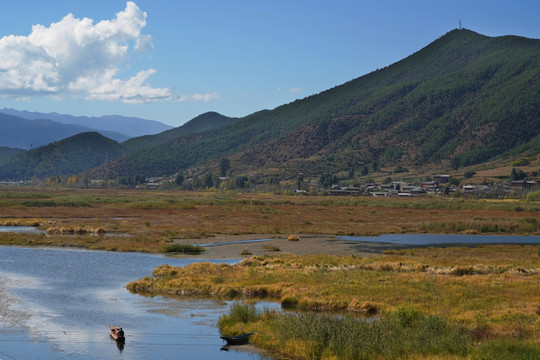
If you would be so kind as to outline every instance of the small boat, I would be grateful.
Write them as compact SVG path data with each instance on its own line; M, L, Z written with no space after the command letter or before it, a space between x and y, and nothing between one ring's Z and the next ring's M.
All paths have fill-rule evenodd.
M233 337L221 336L221 339L225 340L227 343L227 345L238 345L245 344L249 342L249 337L254 333L247 333L245 334L240 335Z
M125 337L123 329L115 325L111 325L110 328L110 336L114 339L119 342L123 342L125 341Z

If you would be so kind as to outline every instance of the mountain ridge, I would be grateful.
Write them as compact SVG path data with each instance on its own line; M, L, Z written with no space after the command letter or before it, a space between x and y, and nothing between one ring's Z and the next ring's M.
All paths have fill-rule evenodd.
M118 157L125 153L125 149L117 142L105 137L97 132L84 132L67 138L11 157L0 166L0 179L6 180L11 179L29 179L35 176L39 178L58 176L68 176L75 175Z
M263 167L288 167L288 162L302 163L302 159L315 156L326 164L316 166L317 171L337 171L378 161L415 167L430 162L440 163L447 168L454 166L465 166L484 161L509 152L520 146L536 148L540 118L540 97L536 96L540 85L540 46L540 40L513 36L489 37L464 29L450 31L420 50L393 64L317 94L278 107L272 110L251 114L222 129L184 136L162 145L131 153L106 166L114 172L94 171L94 175L114 177L131 171L151 176L168 174L228 156L233 160L232 167L245 172L259 170ZM291 171L308 170L306 166L296 166ZM304 143L295 144L298 139L304 139Z
M23 110L24 111L8 108L0 109L0 113L16 116L30 120L50 120L64 124L77 125L87 127L90 131L97 130L101 133L105 132L123 134L125 138L117 137L120 142L132 137L154 134L171 129L173 127L154 120L150 120L134 117L128 117L117 115L104 115L99 117L79 116L75 116L67 114L62 114L55 112L48 113L34 112Z
M0 112L0 146L5 146L17 148L28 149L34 148L84 132L98 131L84 126L69 124L63 124L55 121L43 119L44 120L32 120L26 119L13 115L6 114ZM120 141L126 140L126 136L110 131L100 130L99 132L103 135Z
M211 111L199 115L181 126L164 131L158 134L141 136L129 139L122 143L127 148L131 150L137 150L163 144L176 138L186 135L216 129L236 122L239 118L233 118L222 115L216 112Z

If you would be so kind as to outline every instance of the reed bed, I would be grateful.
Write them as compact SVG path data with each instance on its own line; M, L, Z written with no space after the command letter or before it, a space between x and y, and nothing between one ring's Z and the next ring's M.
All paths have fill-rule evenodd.
M374 320L368 320L354 316L318 313L263 311L257 310L254 305L232 304L229 314L222 316L219 323L221 332L230 336L248 332L256 332L251 339L255 345L286 358L301 359L340 359L345 360L378 359L531 359L540 356L540 349L535 339L517 338L505 338L496 340L478 340L473 333L460 324L441 317L422 312L413 306L405 305Z

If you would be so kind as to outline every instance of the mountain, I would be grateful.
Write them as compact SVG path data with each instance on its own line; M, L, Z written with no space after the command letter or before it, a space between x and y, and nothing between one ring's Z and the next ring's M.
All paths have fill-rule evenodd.
M96 131L84 126L64 124L49 120L29 120L14 116L0 113L0 146L4 146L27 149L38 147L83 132ZM99 131L105 136L109 136L117 140L123 141L127 138L117 133L106 131Z
M25 150L17 148L13 148L7 147L2 146L1 148L0 146L0 164L6 161L12 157L14 156L25 152Z
M155 135L148 135L132 138L122 143L123 146L131 150L137 150L162 144L185 135L206 131L223 127L236 122L238 118L227 117L215 112L207 112L196 117L179 127L168 130Z
M84 171L121 156L125 151L123 147L115 141L107 138L96 132L85 132L45 146L30 150L10 158L0 166L0 180L17 179L15 180L28 179L34 176L41 178L52 176L68 176L80 173Z
M540 153L540 40L513 36L487 37L466 29L456 30L446 34L419 51L396 63L320 93L276 108L249 115L221 128L184 135L153 147L135 151L90 172L93 177L112 177L136 174L149 176L171 174L193 166L203 166L222 157L230 157L232 171L237 173L271 169L292 174L299 171L309 174L346 170L368 164L415 167L433 164L439 167L456 168L525 152L531 154Z
M117 141L122 141L128 138L158 133L172 128L172 127L157 121L133 117L125 117L117 115L107 115L98 117L75 116L64 114L60 114L55 112L51 113L44 113L24 111L20 111L13 109L4 108L0 110L0 113L17 116L25 119L34 120L40 120L45 119L54 121L59 123L83 126L87 129L94 129L101 133L105 132L123 134L123 138Z

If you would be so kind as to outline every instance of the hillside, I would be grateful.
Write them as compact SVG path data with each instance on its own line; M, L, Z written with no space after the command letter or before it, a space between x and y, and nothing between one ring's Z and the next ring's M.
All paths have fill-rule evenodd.
M15 109L4 108L0 109L0 113L16 116L30 120L51 120L59 123L82 126L89 130L98 130L98 132L117 141L123 141L129 138L139 136L154 134L162 132L172 128L172 127L157 121L133 117L127 117L116 115L107 115L99 117L75 116L53 112L54 113L45 113L15 110Z
M1 147L0 148L0 164L1 164L6 161L10 158L14 156L25 152L25 150L17 148L12 148L3 146Z
M120 156L125 152L121 145L113 140L107 138L96 132L85 132L57 142L22 153L11 158L0 166L0 180L8 180L15 179L17 180L28 179L35 176L40 178L54 176L67 176L77 174L111 160Z
M29 149L41 146L84 132L94 131L96 130L84 126L68 124L64 124L50 120L29 120L17 116L9 115L0 112L0 146L4 146L16 148ZM118 141L123 141L127 138L120 134L108 131L99 131L102 135L113 138Z
M114 177L132 174L157 175L169 174L225 156L230 157L233 172L240 173L274 168L281 173L303 172L309 174L346 170L370 163L415 167L435 164L440 167L455 168L521 153L540 153L540 40L509 36L491 38L466 30L453 30L412 55L394 64L318 94L276 108L252 114L220 129L181 136L161 145L133 152L122 158L93 170L90 175L98 177Z
M233 167L243 171L279 167L293 171L318 172L342 170L373 162L417 166L428 163L451 163L456 167L477 163L515 152L539 150L540 109L540 41L512 36L491 38L466 30L453 30L416 53L397 63L316 95L267 111L252 114L222 129L179 137L166 144L130 154L93 172L100 176L115 176L132 173L151 175L167 174L226 155L232 155Z
M215 112L207 112L196 117L179 127L168 130L155 135L148 135L132 138L122 143L123 146L130 150L138 150L162 144L185 135L217 129L236 122L239 118L233 118L227 117Z

